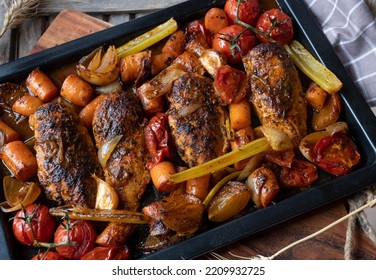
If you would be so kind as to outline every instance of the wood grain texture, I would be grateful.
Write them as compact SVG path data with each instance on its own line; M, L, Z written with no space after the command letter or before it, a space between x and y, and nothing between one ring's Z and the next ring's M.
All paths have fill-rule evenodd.
M101 20L78 11L66 9L59 14L38 41L34 43L35 46L31 49L30 53L33 53L52 47L81 37L104 29L112 26L111 24Z
M40 8L38 12L41 14L46 14L57 13L64 9L75 9L75 10L88 13L114 14L119 13L143 13L149 11L161 9L177 4L187 1L185 0L157 0L159 1L151 0L105 0L107 1L99 0L65 0L63 1L52 1Z

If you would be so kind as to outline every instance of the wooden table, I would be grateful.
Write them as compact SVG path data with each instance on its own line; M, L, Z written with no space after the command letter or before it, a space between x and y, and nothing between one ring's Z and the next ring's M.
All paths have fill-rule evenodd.
M41 36L55 19L59 12L67 8L83 12L98 19L89 32L94 32L110 26L142 16L152 11L185 1L179 0L166 0L162 1L148 0L139 1L129 0L108 0L104 6L103 1L93 0L89 2L71 1L52 1L40 9L38 17L25 21L18 29L7 32L0 40L0 64L24 56L33 51L38 51L34 48ZM340 200L299 217L283 223L260 233L217 250L213 252L227 259L238 259L234 255L246 257L251 257L259 254L267 256L271 255L283 247L322 228L347 214L346 207L346 200ZM346 238L347 220L317 237L303 243L280 255L277 259L344 259L343 251ZM360 229L357 229L354 244L355 249L353 257L357 259L376 259L376 248ZM207 254L199 259L216 258L215 254ZM0 18L3 18L4 9L1 5ZM370 217L374 218L375 213L369 212ZM62 41L73 39L68 37Z

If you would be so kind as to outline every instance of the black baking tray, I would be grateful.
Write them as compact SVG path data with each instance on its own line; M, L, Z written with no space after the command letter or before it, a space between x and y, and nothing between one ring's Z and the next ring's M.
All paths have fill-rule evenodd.
M362 157L362 164L350 174L344 176L331 178L327 181L316 184L306 191L294 195L266 208L251 212L228 222L212 226L194 236L179 243L153 253L135 255L136 259L191 259L261 231L319 207L338 199L343 198L376 182L376 120L373 113L334 52L330 44L303 1L289 0L275 0L281 8L294 19L296 37L308 50L337 75L344 85L341 91L342 103L342 117L349 125L351 134L354 138L360 150ZM49 71L57 65L61 65L76 61L100 45L113 44L117 46L140 34L173 17L182 24L203 15L211 7L224 5L224 0L199 0L188 1L111 28L17 60L0 66L0 83L16 80L23 78L36 67ZM11 225L8 215L0 213L0 259L20 259L24 254L20 253L20 248L12 235ZM4 194L0 193L1 200Z

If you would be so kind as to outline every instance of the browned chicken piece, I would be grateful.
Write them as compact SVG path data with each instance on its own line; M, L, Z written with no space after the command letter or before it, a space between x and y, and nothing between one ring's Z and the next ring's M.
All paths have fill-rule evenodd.
M163 70L151 80L146 82L137 89L137 95L140 97L145 97L151 99L167 94L171 89L172 83L178 78L187 72L194 73L204 74L206 70L202 65L197 57L193 54L189 52L184 52L172 62L172 64Z
M136 96L130 92L114 92L106 97L98 106L94 114L93 123L93 132L97 148L107 143L117 136L122 135L122 137L114 149L109 158L104 169L106 181L115 188L119 196L120 203L119 208L121 208L133 211L138 211L140 207L140 200L150 180L150 176L148 171L145 167L147 153L145 148L144 129L145 123L141 106ZM98 237L96 243L103 245L120 245L125 243L132 233L133 226L128 224L110 223L102 233Z
M144 128L145 124L142 110L136 96L130 92L114 92L106 97L98 106L94 114L93 121L93 133L98 150L103 145L117 136L122 135L121 139L116 146L109 158L104 169L106 182L115 187L119 194L120 198L120 207L128 210L137 211L139 208L140 200L150 179L149 173L145 166L146 158L146 152L144 134Z
M94 207L97 189L95 179L91 176L95 173L98 177L102 177L103 173L99 163L94 145L86 128L80 124L77 116L71 107L59 102L53 102L41 106L30 118L30 126L33 128L35 137L35 148L38 165L38 177L41 184L44 188L47 198L57 201L59 204Z
M190 167L198 165L224 154L228 150L229 144L227 137L225 124L226 116L225 112L218 102L213 86L213 81L209 78L196 74L185 74L174 82L171 92L167 97L170 103L170 106L167 112L172 135L176 145L178 154L186 163Z
M251 83L252 89L250 96L250 101L253 105L255 111L262 125L273 127L282 131L288 135L292 141L294 147L298 147L299 142L307 133L307 111L303 96L303 92L301 82L297 71L292 61L284 48L275 44L260 44L252 49L243 60L244 66Z

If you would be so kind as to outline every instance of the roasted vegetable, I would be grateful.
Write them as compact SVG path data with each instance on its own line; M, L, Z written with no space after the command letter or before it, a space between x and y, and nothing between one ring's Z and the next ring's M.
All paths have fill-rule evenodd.
M217 222L222 222L229 219L238 214L243 210L251 199L252 191L248 186L243 183L235 181L230 181L220 189L220 190L214 197L211 201L208 207L208 216L209 220Z
M326 67L312 56L305 47L295 40L294 40L288 45L284 46L287 51L294 62L301 71L308 76L311 80L315 82L326 91L329 93L335 93L339 91L342 87L342 82L337 78L335 74Z

